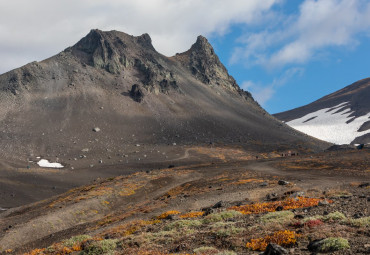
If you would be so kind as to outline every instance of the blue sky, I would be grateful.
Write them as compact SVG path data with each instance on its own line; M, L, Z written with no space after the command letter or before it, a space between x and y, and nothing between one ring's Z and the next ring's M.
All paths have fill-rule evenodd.
M268 112L273 113L291 109L311 102L363 78L369 77L370 57L370 2L366 0L247 0L134 0L63 0L14 0L0 2L0 70L0 74L32 61L39 61L51 56L74 44L94 28L105 30L117 30L136 35L147 33L151 35L154 46L159 52L168 56L187 50L200 34L206 36L214 47L217 54L241 87L251 92L255 98Z

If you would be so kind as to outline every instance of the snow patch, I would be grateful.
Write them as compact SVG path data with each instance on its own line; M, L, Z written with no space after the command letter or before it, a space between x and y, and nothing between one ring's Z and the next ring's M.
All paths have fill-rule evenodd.
M46 159L42 159L37 163L40 167L51 168L63 168L64 166L62 164L58 163L51 163L47 160Z
M344 102L336 106L319 110L308 114L300 118L285 123L302 132L314 137L336 144L349 144L357 137L370 133L370 129L360 132L357 131L361 126L365 122L370 118L370 113L356 118L349 123L345 123L349 120L354 118L349 116L354 112L350 111L344 111L348 108L343 106L349 102ZM337 109L337 112L332 110Z

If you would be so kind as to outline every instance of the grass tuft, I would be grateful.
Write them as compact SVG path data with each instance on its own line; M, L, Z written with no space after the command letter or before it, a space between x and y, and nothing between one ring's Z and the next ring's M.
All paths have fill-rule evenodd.
M363 217L365 218L351 219L349 220L349 224L356 227L369 227L370 225L370 217Z
M203 221L206 224L213 222L217 222L224 221L229 219L238 217L242 215L242 213L232 210L228 210L230 211L225 211L223 212L210 214L205 217Z
M341 238L336 238L330 237L332 238L327 238L323 240L319 250L321 251L319 252L330 252L337 251L350 248L350 246L348 240Z
M277 212L271 212L264 215L260 217L261 222L265 224L268 223L284 223L289 221L293 219L294 217L294 213L290 211L279 211Z
M115 249L117 248L117 244L118 240L116 239L108 239L99 241L94 241L86 246L84 250L81 254L92 255L109 254L113 254Z
M322 220L327 221L337 221L346 220L347 218L343 213L336 211L337 212L330 213L322 218L324 219Z

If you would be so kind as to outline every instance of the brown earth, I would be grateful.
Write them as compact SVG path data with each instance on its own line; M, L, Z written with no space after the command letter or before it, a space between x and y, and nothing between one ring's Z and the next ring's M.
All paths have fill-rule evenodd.
M182 213L195 212L223 201L221 208L213 209L214 213L221 212L234 205L245 205L272 200L281 200L295 193L305 197L332 200L330 204L295 209L290 211L305 218L322 216L338 211L347 217L349 222L357 216L369 217L370 186L360 185L369 182L369 168L370 153L368 149L311 154L282 158L269 155L260 155L258 160L244 158L255 156L247 153L242 154L237 150L229 148L194 148L188 151L188 158L196 160L209 158L201 164L178 164L173 168L138 172L120 177L113 177L105 180L99 179L90 185L76 188L56 197L25 206L8 210L0 214L0 242L1 252L10 249L8 253L21 254L36 248L44 248L73 236L84 234L98 237L122 239L121 244L115 251L119 254L148 254L193 253L194 249L204 246L209 246L219 250L232 250L238 254L252 254L245 246L251 239L261 237L278 230L298 231L301 235L296 244L289 248L291 254L310 254L306 247L310 239L326 237L342 237L349 240L351 248L334 254L366 254L369 250L369 226L354 226L344 222L330 220L313 229L304 226L300 227L297 220L266 226L259 222L264 213L241 216L215 224L211 223L192 228L190 235L182 228L185 234L180 236L168 233L167 242L157 236L179 220L174 217L149 226L144 225L130 232L130 223L139 220L149 220L167 211L176 210ZM241 232L232 233L222 237L216 235L223 229L212 229L214 224L222 226L235 224ZM156 233L157 237L149 245L144 237ZM278 185L279 180L288 181L288 185ZM208 216L195 219L204 221ZM270 194L269 200L265 199Z

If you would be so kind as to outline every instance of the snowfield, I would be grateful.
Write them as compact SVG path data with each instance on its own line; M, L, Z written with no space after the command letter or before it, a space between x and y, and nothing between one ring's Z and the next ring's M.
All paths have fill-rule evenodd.
M51 163L47 160L46 159L42 159L37 163L40 167L51 168L63 168L64 166L62 164L58 163Z
M336 106L330 108L326 108L313 112L302 117L285 123L302 132L325 141L337 144L349 144L357 137L370 133L370 130L366 130L358 133L358 130L363 123L370 120L370 113L359 117L347 124L346 122L354 118L349 116L353 113L351 112L349 102L344 102Z

